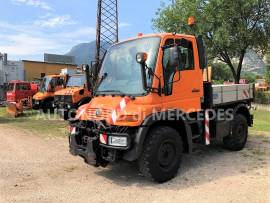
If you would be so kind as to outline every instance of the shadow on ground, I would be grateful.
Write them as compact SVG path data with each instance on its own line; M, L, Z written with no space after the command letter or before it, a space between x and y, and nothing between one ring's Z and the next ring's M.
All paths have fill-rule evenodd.
M108 168L97 171L96 174L104 177L123 187L133 186L142 187L154 186L155 188L177 190L202 184L215 181L221 178L233 176L253 171L260 168L269 166L269 159L266 158L270 156L270 136L266 139L250 137L245 149L238 152L233 152L223 149L220 145L216 145L208 147L204 146L199 146L193 154L183 156L182 163L177 176L172 180L166 183L161 184L157 184L141 176L138 172L136 163L124 163L122 162L108 167Z

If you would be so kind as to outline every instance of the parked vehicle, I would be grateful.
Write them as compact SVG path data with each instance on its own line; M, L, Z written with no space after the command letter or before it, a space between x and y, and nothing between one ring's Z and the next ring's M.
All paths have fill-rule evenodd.
M13 80L8 83L6 97L7 102L11 102L16 103L22 99L27 99L25 98L32 97L38 90L38 85L29 82L17 80Z
M257 79L255 85L256 92L257 91L268 91L269 89L269 83L268 85L265 79Z
M38 86L37 84L24 81L17 80L13 80L8 83L7 88L6 98L7 102L6 104L7 108L7 112L11 115L15 117L23 113L24 109L27 109L32 108L32 97L38 90Z
M249 84L212 85L211 80L203 80L203 70L207 69L207 61L202 37L171 33L145 35L113 45L108 51L103 61L100 73L100 82L90 103L82 106L78 109L76 118L70 121L70 133L69 140L70 154L82 157L86 163L96 166L105 166L111 162L122 160L133 162L137 160L140 172L145 176L149 177L158 182L163 182L171 179L176 175L180 165L182 153L192 153L195 144L209 144L215 141L221 141L227 149L235 151L243 149L246 143L248 134L248 126L252 126L253 118L249 110L254 97L254 85Z
M33 109L37 109L35 110L41 109L45 112L49 111L48 110L52 111L54 109L53 104L55 92L60 90L61 89L65 88L65 86L68 80L68 75L64 74L65 75L61 74L57 75L48 75L44 77L41 83L39 91L33 97Z
M56 92L55 91L54 102L54 108L57 108L58 110L59 115L66 120L69 118L75 117L76 111L80 106L90 102L91 98L91 92L88 90L87 85L86 78L85 74L74 74L76 75L71 75L68 81L66 88L60 90Z

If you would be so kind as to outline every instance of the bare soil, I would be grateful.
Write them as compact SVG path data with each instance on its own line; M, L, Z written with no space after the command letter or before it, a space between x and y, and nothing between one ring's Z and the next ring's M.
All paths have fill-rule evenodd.
M0 202L80 202L85 201L90 202L270 202L270 134L250 136L246 148L239 152L231 152L216 146L198 148L192 155L184 155L182 165L176 178L164 184L157 184L142 177L137 172L136 164L120 163L105 168L96 168L85 164L81 158L71 156L68 151L68 140L63 138L49 138L28 134L17 129L11 128L7 125L0 125Z

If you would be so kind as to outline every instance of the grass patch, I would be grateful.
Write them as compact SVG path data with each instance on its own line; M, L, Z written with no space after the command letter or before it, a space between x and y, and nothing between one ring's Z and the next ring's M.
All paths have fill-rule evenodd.
M0 108L0 125L2 124L6 124L12 127L23 130L24 131L32 133L30 134L35 134L48 137L63 137L67 135L67 131L68 127L67 123L60 119L57 114L44 114L33 110L27 111L22 115L17 118L15 118L7 114L5 108Z
M6 109L4 107L0 107L0 124L7 124L11 127L19 128L25 131L30 132L34 134L41 135L49 137L63 137L67 135L68 124L64 121L59 118L57 114L55 115L45 114L41 114L37 111L28 111L23 115L17 118L13 118L6 113ZM254 114L254 126L250 130L252 134L257 135L266 133L266 134L270 133L270 112L262 110L257 110L253 112Z
M260 110L256 110L252 113L254 113L254 125L251 129L252 132L257 131L266 132L270 133L270 112L268 111Z

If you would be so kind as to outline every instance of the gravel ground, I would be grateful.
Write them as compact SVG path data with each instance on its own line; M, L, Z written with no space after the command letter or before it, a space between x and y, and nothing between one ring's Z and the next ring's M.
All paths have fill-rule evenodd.
M270 134L259 136L250 136L246 148L239 152L229 152L216 146L199 148L191 155L185 155L177 177L169 182L162 184L157 184L145 179L138 174L135 164L121 163L104 168L96 168L87 165L78 157L71 156L68 151L67 139L59 138L46 139L39 136L26 134L17 129L12 129L7 125L0 125L0 202L80 202L84 201L99 202L270 202Z

